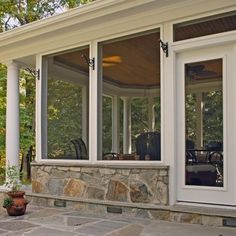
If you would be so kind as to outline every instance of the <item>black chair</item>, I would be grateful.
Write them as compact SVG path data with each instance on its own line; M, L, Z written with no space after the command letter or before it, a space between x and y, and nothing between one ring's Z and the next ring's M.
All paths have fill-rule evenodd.
M208 150L207 156L208 160L211 164L215 164L221 166L219 167L223 167L223 142L221 141L208 141L210 142L206 145L206 149Z
M210 151L222 151L223 149L223 145L222 141L208 141L210 142L206 145L206 149Z
M75 148L76 154L77 159L88 159L87 153L87 149L85 144L83 140L81 139L83 138L81 138L72 140L71 141Z
M137 138L135 143L136 149L136 154L140 156L140 160L145 160L145 156L149 155L151 161L152 160L161 160L161 145L160 141L161 141L159 132L147 132L140 134Z
M194 141L187 139L186 140L186 164L196 164L198 162L197 159L196 153L194 149L195 149L195 146Z

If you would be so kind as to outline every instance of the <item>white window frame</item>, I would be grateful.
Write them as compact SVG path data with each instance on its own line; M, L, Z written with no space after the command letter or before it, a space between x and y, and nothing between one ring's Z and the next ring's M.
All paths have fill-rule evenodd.
M94 157L93 163L101 164L102 165L106 164L115 165L127 165L144 166L163 165L165 161L164 160L163 139L162 135L163 135L163 112L164 109L163 104L163 91L162 87L163 81L163 74L162 70L163 66L163 60L164 56L160 47L161 52L160 55L160 71L161 69L160 78L160 84L161 84L160 88L161 98L161 131L161 160L159 161L151 161L129 160L124 160L126 161L118 160L98 160L98 148L96 155L95 152L93 157L97 156L96 157L96 161ZM145 27L141 29L137 30L134 30L110 36L100 38L94 41L95 46L96 44L97 49L96 54L95 54L97 59L96 62L98 59L98 47L99 43L110 40L114 40L114 39L133 35L139 33L141 34L151 30L159 29L161 39L163 36L163 26L159 24L158 25L149 27ZM98 71L98 64L96 64L95 71L95 76L97 76L93 79L97 81L99 80ZM94 117L90 117L91 121L97 124L98 126L97 119ZM97 137L97 133L93 136L93 140L95 143L95 138ZM95 97L93 102L94 103L95 103ZM94 88L93 92L96 89ZM157 39L157 43L158 45L158 41ZM96 98L98 100L99 97Z
M37 162L54 163L65 163L78 164L78 165L82 163L87 164L94 164L127 165L139 165L144 166L163 165L164 163L163 137L161 135L161 160L159 161L113 161L98 160L98 150L99 146L98 139L98 74L98 44L104 41L118 38L144 32L151 30L160 29L160 38L164 37L163 36L163 32L162 25L159 24L154 26L146 27L114 35L101 38L83 43L84 44L73 45L55 50L49 51L42 54L37 55L37 68L40 69L40 79L36 83L36 95L37 99L36 110L36 158ZM43 127L47 127L47 116L43 118L43 106L41 98L46 96L47 92L43 88L43 84L42 80L45 79L45 74L42 61L43 57L54 53L58 53L77 48L83 47L84 46L89 46L90 52L90 58L95 58L95 71L90 66L89 71L89 130L88 135L89 145L88 152L89 160L69 160L65 159L61 160L57 160L47 159L43 157L43 146L42 142L44 142L44 147L47 139L43 133ZM164 55L161 50L160 63L161 73L160 80L161 86L160 90L161 94L161 134L163 135L164 126L162 120L163 122L163 112L164 108L163 103L163 91L162 87L163 81L163 71L162 73Z
M47 114L45 115L47 112L47 82L42 80L47 80L47 73L46 66L42 65L44 64L43 58L52 54L61 53L65 52L69 50L77 49L88 45L90 54L91 56L91 42L84 42L86 43L66 47L62 48L58 51L59 50L54 50L46 52L42 54L37 55L36 60L36 69L40 71L39 78L36 82L36 161L40 163L69 163L73 164L82 163L91 163L91 160L77 160L61 159L63 160L54 159L56 160L48 159L46 158L47 150ZM91 69L93 68L89 67L89 77L91 74ZM89 94L90 92L90 81L89 83ZM91 140L88 136L88 143ZM90 147L90 142L88 146ZM88 135L90 135L89 133L88 131ZM89 149L88 154L89 156ZM90 100L90 95L89 98Z

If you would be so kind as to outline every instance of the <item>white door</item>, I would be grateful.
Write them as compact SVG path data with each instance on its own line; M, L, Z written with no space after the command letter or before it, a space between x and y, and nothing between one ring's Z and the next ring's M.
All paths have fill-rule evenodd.
M176 113L177 121L176 125L177 133L176 143L177 173L177 201L187 202L208 203L228 205L235 205L235 199L234 192L236 178L234 174L236 170L235 165L236 164L235 157L236 150L235 146L236 134L235 126L236 122L236 91L236 82L235 45L228 45L201 49L182 52L177 54L176 69Z

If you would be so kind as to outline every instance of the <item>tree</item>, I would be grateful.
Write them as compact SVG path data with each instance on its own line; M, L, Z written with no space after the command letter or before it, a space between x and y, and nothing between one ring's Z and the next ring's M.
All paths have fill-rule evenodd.
M0 64L0 176L1 174L1 166L4 166L5 164L5 127L6 109L6 81L5 77L6 73L6 68L4 65ZM1 180L1 175L0 178Z
M95 0L0 0L0 33L44 18L55 15L74 7L94 1ZM34 130L35 96L35 78L29 73L22 70L20 76L20 127L21 131L20 142L21 156L25 155L28 148L34 144ZM0 166L5 165L5 123L6 101L6 67L0 63Z
M0 0L0 19L1 27L0 32L4 31L38 20L54 15L66 10L66 9L73 8L82 4L86 4L95 0Z

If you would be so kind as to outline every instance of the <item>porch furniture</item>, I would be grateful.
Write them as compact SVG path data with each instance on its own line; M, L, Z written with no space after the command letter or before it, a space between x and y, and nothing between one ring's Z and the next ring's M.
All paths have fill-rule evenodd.
M186 185L208 186L216 186L217 174L217 172L216 167L210 164L198 164L196 165L190 165L186 166Z
M134 154L122 154L111 152L109 153L107 153L103 154L103 160L139 160L139 156Z
M83 140L81 139L83 138L81 138L72 140L71 141L75 148L76 154L77 159L88 159L87 153L87 149L85 144Z
M198 161L196 156L195 145L193 141L188 139L186 139L186 164L193 164L198 162L196 161Z
M218 166L223 167L223 142L219 141L210 141L206 147L207 151L208 149L207 157L210 163L214 164Z
M214 165L216 164L222 166L223 166L223 143L220 141L211 141L207 144L205 149L196 149L193 141L191 140L186 140L186 164L206 163L210 163Z
M211 141L207 144L205 149L194 149L194 143L189 140L186 140L186 185L213 186L223 186L223 143L220 141Z
M161 154L160 137L160 133L158 132L147 132L140 134L137 138L135 143L136 149L136 154L139 155L140 159L141 160L145 160L145 156L147 160L147 156L148 158L149 156L150 160L160 160L161 158Z
M119 160L119 155L121 154L113 152L110 152L108 153L103 154L103 160Z

